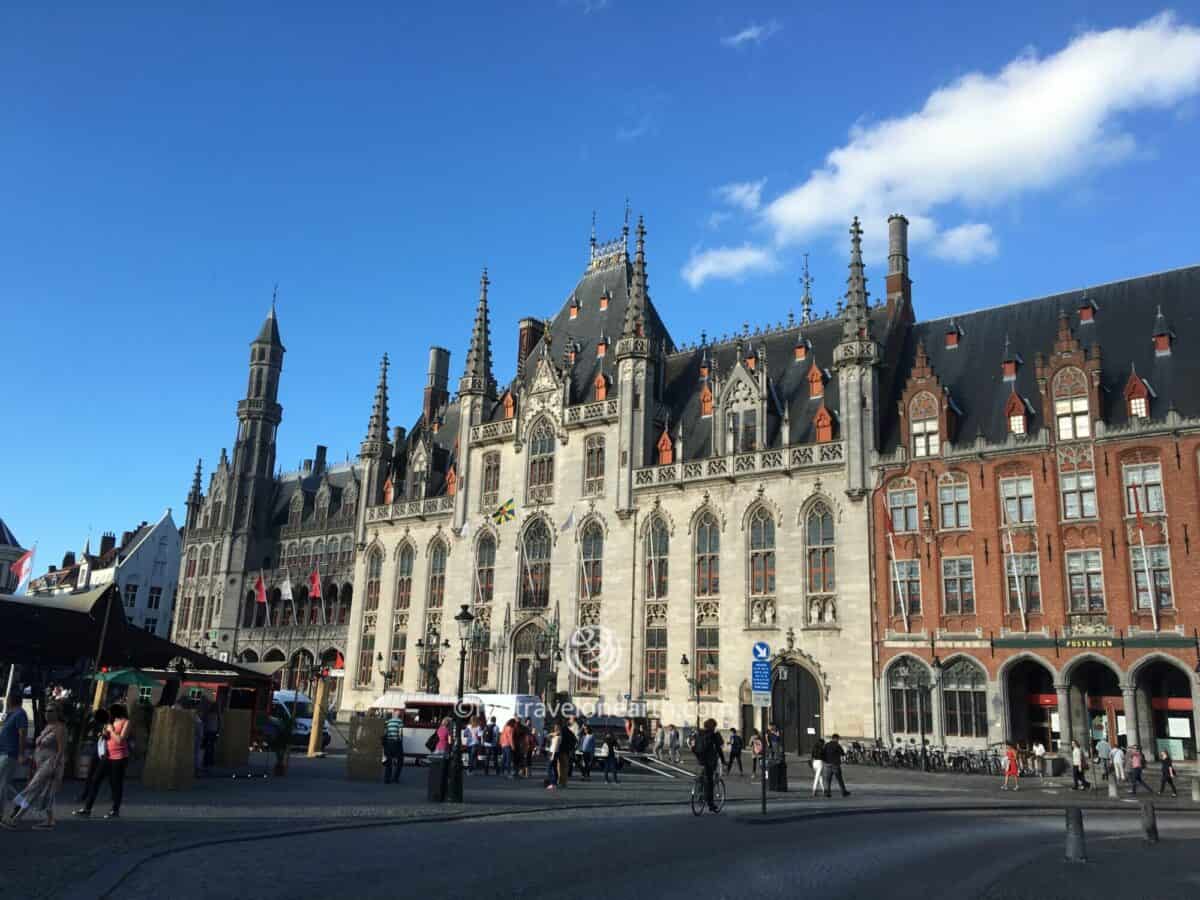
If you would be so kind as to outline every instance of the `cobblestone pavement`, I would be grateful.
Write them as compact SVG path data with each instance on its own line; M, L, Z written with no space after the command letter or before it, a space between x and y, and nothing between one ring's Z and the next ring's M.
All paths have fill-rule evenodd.
M111 822L100 819L106 797L103 793L92 820L79 820L69 816L79 784L68 783L60 796L58 828L50 832L0 832L4 864L0 869L0 897L58 898L98 896L99 885L116 881L132 865L144 858L206 841L243 839L258 835L373 825L432 818L533 813L570 807L673 806L686 803L691 784L686 777L675 779L624 775L620 785L605 785L600 776L587 783L575 779L567 789L553 794L542 789L540 778L514 781L476 774L465 782L466 804L456 805L429 804L425 799L426 769L407 767L401 785L348 781L343 757L314 760L294 757L287 778L214 777L198 780L190 791L178 793L146 792L136 781L128 784L122 818ZM1074 793L1061 781L1026 786L1020 793L999 792L998 779L863 767L846 767L850 798L810 798L811 777L807 765L793 766L791 793L769 795L770 818L834 809L871 809L880 807L1076 803L1106 806L1105 795ZM756 816L760 786L735 774L729 778L730 813ZM1193 807L1190 800L1168 801L1163 806Z

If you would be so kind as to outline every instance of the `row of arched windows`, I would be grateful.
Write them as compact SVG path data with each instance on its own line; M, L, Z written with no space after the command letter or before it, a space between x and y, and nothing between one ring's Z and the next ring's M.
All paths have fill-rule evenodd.
M314 541L292 541L282 551L281 563L284 567L306 569L315 566L330 566L350 563L353 559L353 539L349 536L345 536L340 539L331 537L328 541L319 538Z
M253 590L247 592L243 605L242 628L284 627L312 625L344 625L348 622L352 600L352 586L348 583L338 586L331 582L322 586L322 596L309 597L306 586L293 586L291 601L285 598L280 588L275 588L270 592L267 603L259 603Z

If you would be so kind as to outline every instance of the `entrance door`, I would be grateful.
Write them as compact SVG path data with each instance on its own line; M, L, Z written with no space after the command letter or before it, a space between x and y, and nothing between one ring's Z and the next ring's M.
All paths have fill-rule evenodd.
M793 663L785 663L775 669L772 696L772 723L778 726L783 736L785 752L803 755L809 753L817 738L822 736L820 691L816 679L803 667Z

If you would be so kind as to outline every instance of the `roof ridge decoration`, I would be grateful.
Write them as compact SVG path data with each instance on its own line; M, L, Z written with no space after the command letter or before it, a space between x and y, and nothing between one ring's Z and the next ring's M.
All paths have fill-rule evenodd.
M388 411L387 378L389 359L386 351L381 359L379 380L376 391L366 437L361 445L360 457L382 456L388 445Z
M626 199L625 218L621 236L604 242L598 242L596 235L596 213L593 209L591 233L589 245L590 251L587 273L613 268L628 263L629 205Z
M809 255L806 251L804 258L803 273L800 281L804 288L801 300L801 325L807 325L812 319L812 305L811 286L813 282L809 270ZM792 321L792 314L789 309L789 327Z
M871 334L870 311L861 246L862 231L859 219L855 216L850 226L851 249L844 308L839 301L839 318L842 323L841 339L835 350L834 359L835 366L843 364L877 364L879 360L878 348Z
M490 283L486 266L482 270L480 281L480 291L476 316L465 364L464 374L460 380L459 395L480 395L493 398L496 394L496 383L493 372L490 332L490 318L488 304L488 287Z
M643 216L638 217L636 251L633 267L631 288L627 302L621 334L617 344L617 359L630 356L648 357L650 349L645 333L645 315L648 297L645 257L645 238L646 232Z

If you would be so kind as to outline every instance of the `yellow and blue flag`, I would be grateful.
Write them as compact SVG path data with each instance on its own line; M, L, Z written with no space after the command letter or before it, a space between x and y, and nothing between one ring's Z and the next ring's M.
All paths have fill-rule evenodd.
M502 524L515 518L515 507L513 498L510 498L504 503L497 507L492 514L492 518L496 524Z

